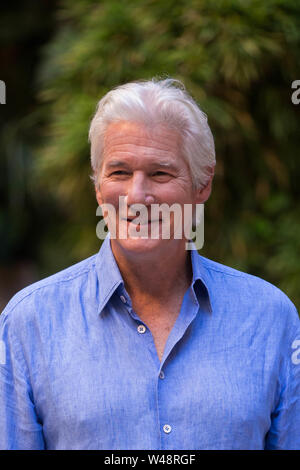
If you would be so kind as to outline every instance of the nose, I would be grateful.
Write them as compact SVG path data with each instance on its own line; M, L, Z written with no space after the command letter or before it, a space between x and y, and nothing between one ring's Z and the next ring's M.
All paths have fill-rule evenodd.
M146 175L141 172L134 172L129 184L127 192L127 202L128 206L135 204L141 204L150 205L154 200L153 196L151 196L151 189L149 186L149 182Z

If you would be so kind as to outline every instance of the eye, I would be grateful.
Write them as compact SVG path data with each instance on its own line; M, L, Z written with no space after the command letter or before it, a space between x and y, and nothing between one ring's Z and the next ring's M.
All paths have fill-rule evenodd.
M159 180L163 180L164 181L172 177L171 176L169 173L168 173L164 171L157 171L153 173L152 172L152 176L157 179Z
M128 175L129 173L123 170L117 170L115 171L111 173L110 172L110 176L119 176Z

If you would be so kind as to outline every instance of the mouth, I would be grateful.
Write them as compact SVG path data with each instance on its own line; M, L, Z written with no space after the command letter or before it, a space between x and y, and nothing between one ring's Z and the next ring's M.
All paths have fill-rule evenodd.
M148 225L158 223L163 221L160 219L152 220L138 221L136 217L132 218L128 217L129 218L123 218L120 220L125 221L129 224L130 223L131 223L135 225Z

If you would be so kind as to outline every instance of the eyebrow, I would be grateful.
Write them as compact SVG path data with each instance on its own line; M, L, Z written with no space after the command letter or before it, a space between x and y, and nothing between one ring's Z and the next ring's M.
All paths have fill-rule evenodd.
M106 164L107 169L108 168L111 168L123 166L124 168L124 166L128 166L126 162L117 160L112 160L110 161Z
M151 162L149 166L151 167L168 169L171 170L177 170L177 166L172 163L160 161L154 162L156 161L152 162ZM117 167L126 167L130 166L126 162L118 160L112 160L108 162L107 161L106 167L109 169Z

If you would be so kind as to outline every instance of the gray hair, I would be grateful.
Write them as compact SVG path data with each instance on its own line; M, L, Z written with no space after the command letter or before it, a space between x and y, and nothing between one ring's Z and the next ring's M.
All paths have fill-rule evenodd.
M187 92L184 86L179 80L169 79L159 80L153 79L149 81L131 82L117 87L110 91L98 102L95 114L91 122L89 133L89 138L91 145L91 163L93 171L93 180L96 185L101 170L104 136L107 128L112 122L127 121L141 123L148 127L152 127L158 124L165 124L179 132L182 137L182 146L183 156L188 164L190 169L192 181L195 188L202 189L207 185L212 174L216 162L214 140L208 123L206 114L201 110L193 99Z

